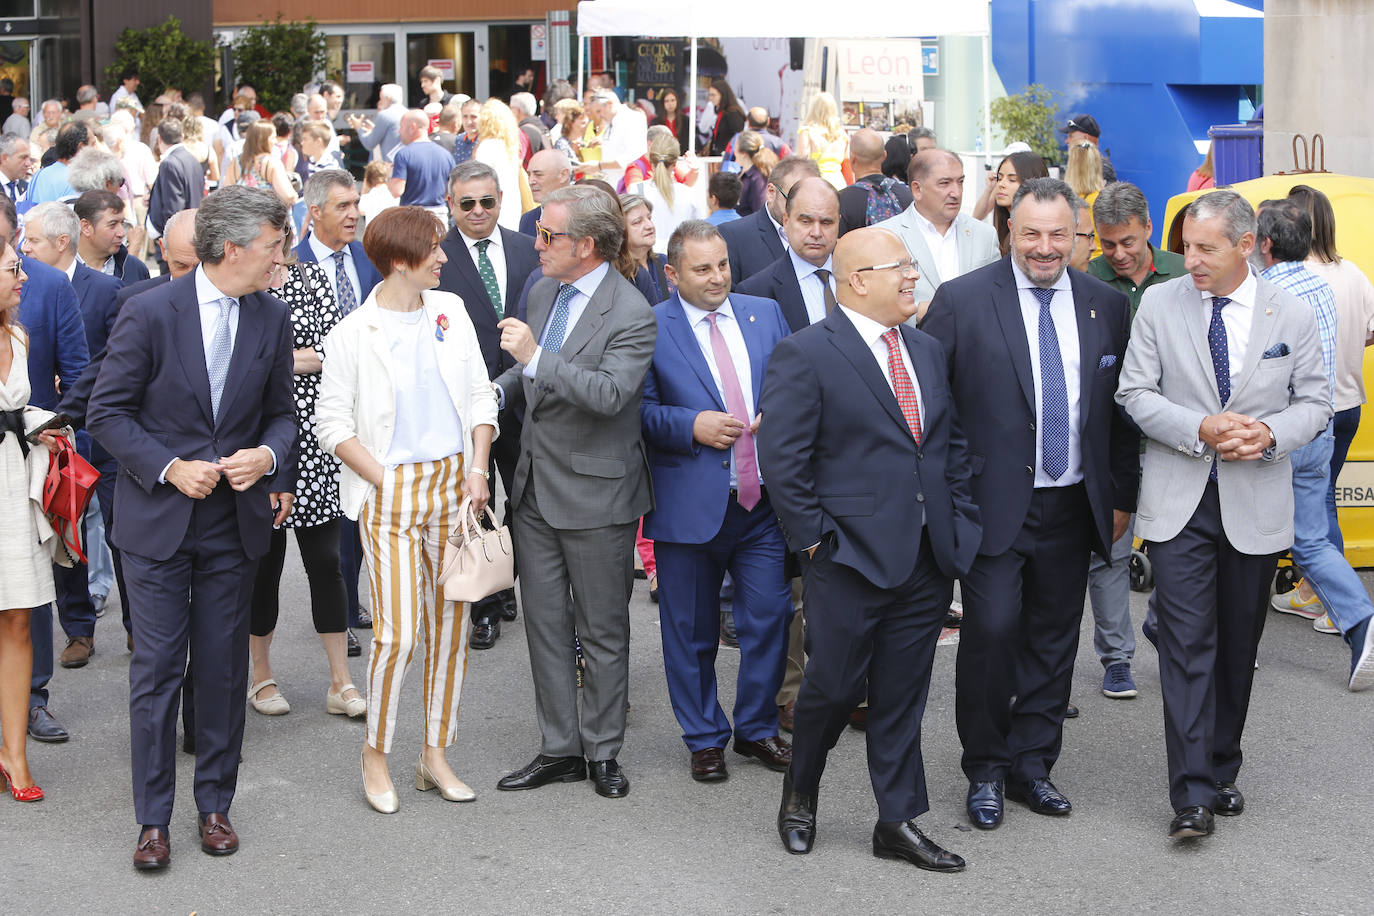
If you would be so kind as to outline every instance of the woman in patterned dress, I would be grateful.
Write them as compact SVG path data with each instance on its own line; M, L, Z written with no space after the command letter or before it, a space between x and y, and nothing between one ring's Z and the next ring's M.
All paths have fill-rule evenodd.
M294 391L298 426L295 497L292 513L273 536L269 553L261 560L254 588L250 627L250 650L255 681L248 698L256 711L268 715L284 715L291 709L273 677L269 651L278 616L280 581L285 558L286 528L293 528L309 583L314 626L324 646L330 669L330 685L326 700L327 713L361 719L366 713L366 704L351 680L347 663L346 629L347 601L339 565L340 509L338 490L339 461L321 449L315 433L315 407L323 356L321 342L341 317L331 283L324 269L315 262L295 262L289 232L284 243L286 257L276 294L290 307L294 338Z

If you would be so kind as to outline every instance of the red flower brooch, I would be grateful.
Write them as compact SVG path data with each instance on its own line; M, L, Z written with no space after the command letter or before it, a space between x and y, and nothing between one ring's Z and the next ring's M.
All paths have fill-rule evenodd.
M445 333L449 328L449 322L445 314L440 314L436 320L435 338L439 341L443 341L445 337Z

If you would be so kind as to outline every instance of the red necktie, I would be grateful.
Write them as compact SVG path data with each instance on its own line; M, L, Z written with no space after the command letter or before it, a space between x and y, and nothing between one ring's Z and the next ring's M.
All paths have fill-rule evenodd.
M718 314L713 312L707 316L710 343L725 394L725 402L730 413L745 424L745 428L735 442L733 448L736 467L738 501L744 509L751 510L757 505L761 497L755 446L749 429L752 419L748 411L735 367L723 335L717 326Z
M902 360L898 339L899 332L895 327L883 333L882 338L888 349L888 368L892 386L903 415L916 443L921 444L922 430L918 399L914 386Z

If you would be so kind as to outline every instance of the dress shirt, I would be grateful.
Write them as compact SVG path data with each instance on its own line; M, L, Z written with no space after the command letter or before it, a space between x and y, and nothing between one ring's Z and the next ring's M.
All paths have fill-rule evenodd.
M1056 480L1043 470L1043 441L1039 432L1042 428L1042 376L1039 346L1040 303L1031 290L1036 287L1025 275L1013 259L1012 264L1028 343L1034 383L1034 408L1036 416L1036 436L1035 487L1063 487L1075 484L1083 479L1081 452L1080 364L1081 360L1077 320L1070 278L1066 270L1052 288L1056 290L1050 306L1062 360L1069 414L1069 449L1067 471Z
M310 248L319 264L324 268L334 286L337 302L339 288L334 251L321 242L313 232L309 237ZM343 261L345 272L355 291L354 302L361 305L365 299L362 292L357 270L350 247L346 244L342 249L344 253Z
M506 286L507 282L507 268L502 237L499 227L495 227L487 239L492 243L486 247L486 254L492 265L500 292L504 314L504 306L508 293ZM478 268L479 260L477 245L480 240L471 238L459 228L459 233L468 249L474 268Z
M752 376L748 350L740 327L728 298L713 312L718 316L716 324L729 352L748 413L747 417L740 419L750 425L757 412L752 385ZM713 313L689 304L684 298L681 303L696 340L709 368L722 404L727 404L725 389L710 340L710 323L707 317ZM738 479L734 451L732 446L729 472L730 488L738 489Z
M601 160L618 162L618 168L606 171L607 181L614 187L624 173L626 167L641 157L647 155L647 118L641 110L622 104L617 105L611 121L601 140Z
M564 336L565 344L594 293L608 273L611 265L607 262L602 262L598 266L571 283L577 291L569 303L569 314ZM530 361L523 371L524 377L536 378L539 359L543 351L543 342L547 335L548 325L539 332L540 343ZM550 324L554 313L554 306L548 311Z
M935 225L913 207L912 212L919 230L935 262L934 266L938 272L941 282L946 282L959 276L958 234L954 222L951 222L946 232L942 235Z
M1337 315L1335 298L1332 290L1325 280L1306 268L1303 262L1289 261L1275 263L1260 273L1263 278L1300 298L1312 308L1316 318L1326 375L1333 393L1336 381Z
M830 285L832 293L836 292L832 258L828 257L825 263L819 268L803 259L789 247L788 250L804 300L809 323L813 325L826 317L826 305L821 278L815 274L818 269L830 271Z
M1257 294L1257 279L1253 270L1247 270L1246 278L1236 289L1224 297L1230 300L1222 309L1222 318L1227 336L1228 359L1233 392L1238 382L1249 342L1253 312ZM1216 294L1209 291L1199 291L1203 307L1202 324L1204 331L1210 323L1213 307L1212 299Z
M86 266L98 271L109 276L114 276L116 267L114 255L107 257L99 266L87 263L78 253L76 259ZM73 263L73 274L74 272L75 260Z
M1337 311L1336 381L1333 390L1333 405L1336 412L1358 407L1366 401L1363 377L1363 364L1366 338L1374 329L1374 286L1355 264L1347 259L1327 264L1312 256L1305 262L1306 266L1329 284L1335 296Z
M778 234L780 240L784 248L790 250L790 244L784 227L774 219L771 212L765 207L765 212L770 222Z
M2 193L16 202L23 200L27 189L21 190L19 186L23 179L16 179L12 181L6 179L0 182L3 189Z
M74 276L77 259L75 256L66 266L63 270L70 282L74 281Z

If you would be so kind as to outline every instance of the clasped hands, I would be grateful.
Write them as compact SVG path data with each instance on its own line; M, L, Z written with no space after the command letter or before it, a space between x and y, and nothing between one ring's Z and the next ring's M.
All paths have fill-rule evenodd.
M175 459L165 473L165 479L187 497L198 500L208 497L222 477L228 481L232 489L241 492L248 490L273 468L274 456L266 447L239 449L232 455L215 462ZM289 515L294 494L284 492L270 494L275 513L274 524L280 524Z
M1214 450L1220 460L1255 460L1263 457L1263 452L1275 442L1269 427L1263 422L1248 416L1231 411L1227 411L1205 417L1199 427L1198 438Z
M698 413L693 424L693 439L701 445L722 450L730 448L746 428L744 423L729 413L709 410ZM758 413L748 428L751 435L756 435L762 415Z

